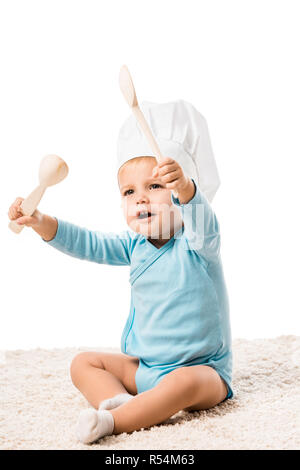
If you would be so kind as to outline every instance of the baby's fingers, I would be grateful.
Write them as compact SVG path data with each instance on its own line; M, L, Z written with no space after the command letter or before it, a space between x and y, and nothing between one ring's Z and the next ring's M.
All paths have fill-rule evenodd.
M23 213L19 209L15 207L11 207L9 210L8 215L11 220L14 220L23 215Z
M23 215L23 213L21 209L20 210L20 206L24 199L20 197L18 197L10 207L8 213L9 218L12 220L14 220L19 217Z
M18 209L20 208L20 206L24 200L24 198L19 197L18 196L14 202L11 207Z
M18 218L17 217L16 222L20 225L22 225L31 226L34 221L32 217L30 216L23 216Z
M19 225L25 225L29 227L32 227L40 225L42 222L43 215L36 209L32 215L23 215L22 213L21 217L17 218L16 221Z

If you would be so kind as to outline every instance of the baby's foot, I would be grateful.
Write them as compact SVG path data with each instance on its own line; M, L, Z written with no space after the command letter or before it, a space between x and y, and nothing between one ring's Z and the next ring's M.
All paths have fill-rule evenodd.
M97 411L94 409L88 409L81 412L77 424L77 436L80 441L85 444L88 444L96 441L100 438L113 433L114 425L114 420L112 414L108 411L105 410L101 411Z
M113 409L127 402L133 398L134 396L128 393L123 393L116 395L113 397L105 400L101 402L99 406L99 410L108 410Z

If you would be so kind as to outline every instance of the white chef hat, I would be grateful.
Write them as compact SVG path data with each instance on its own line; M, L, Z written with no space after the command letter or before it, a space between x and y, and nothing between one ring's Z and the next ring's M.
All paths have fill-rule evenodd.
M220 181L205 118L189 103L183 100L159 104L145 101L139 105L152 131L163 156L170 157L178 162L187 176L192 177L206 197L210 203L220 185ZM117 147L117 171L126 161L139 156L155 156L133 113L124 123L119 132Z

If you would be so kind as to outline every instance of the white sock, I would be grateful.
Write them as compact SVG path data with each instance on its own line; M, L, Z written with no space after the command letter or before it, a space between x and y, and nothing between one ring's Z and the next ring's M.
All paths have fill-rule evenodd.
M128 393L123 393L116 395L113 397L105 400L100 403L99 410L108 410L113 409L127 402L133 398L134 396Z
M77 436L80 441L85 444L88 444L98 440L100 438L112 434L114 429L114 419L111 413L105 410L101 411L97 411L94 409L88 409L82 411L79 416L77 424Z

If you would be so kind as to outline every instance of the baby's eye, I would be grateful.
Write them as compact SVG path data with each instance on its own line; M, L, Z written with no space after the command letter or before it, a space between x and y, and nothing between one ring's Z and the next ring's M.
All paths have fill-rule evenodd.
M125 196L130 192L128 191L134 191L132 189L128 189L130 190L126 190L124 193L124 197Z
M152 184L151 187L156 186L157 187L161 187L161 185L159 184L154 183L156 184Z

